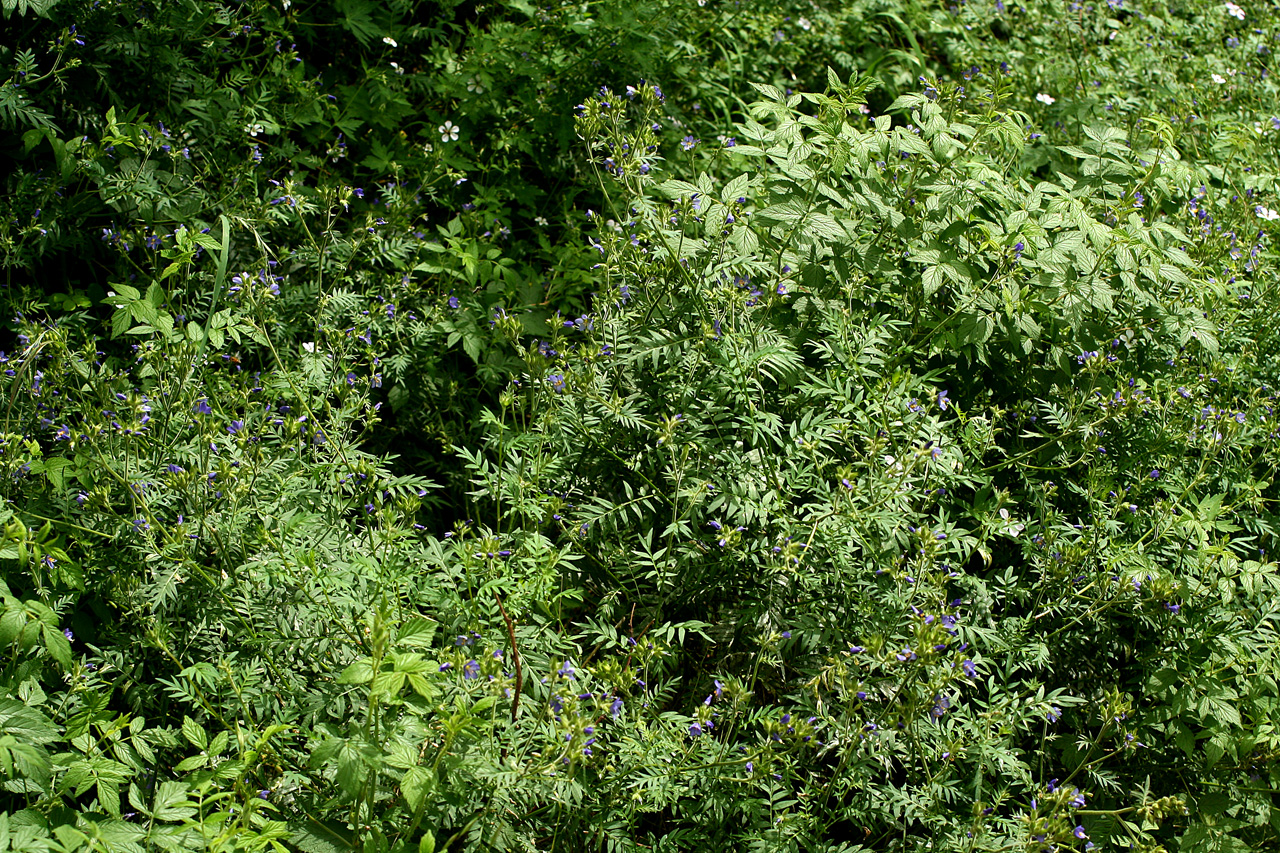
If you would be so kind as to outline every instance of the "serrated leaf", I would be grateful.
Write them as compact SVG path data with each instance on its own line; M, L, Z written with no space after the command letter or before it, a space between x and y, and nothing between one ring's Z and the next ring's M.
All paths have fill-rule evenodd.
M926 268L922 276L922 283L925 297L930 297L938 291L944 282L944 273L941 265L934 265Z
M372 680L374 676L372 661L368 658L362 658L348 665L338 677L337 684L365 684Z
M189 743L202 751L206 750L208 745L207 735L201 726L189 717L184 716L183 722L181 726L181 732L183 736Z
M397 644L412 648L429 648L437 628L437 624L429 619L418 617L414 617L405 621L398 630Z
M72 661L70 644L66 636L56 626L42 625L42 632L43 643L47 652L64 670L71 669Z
M418 673L407 673L407 679L412 689L420 696L425 699L430 700L438 694L438 691L432 683L424 676Z
M393 697L399 693L405 683L406 673L394 671L383 671L376 674L373 678L371 692L378 695L385 694Z
M410 809L416 812L423 804L434 786L434 776L427 768L420 766L413 766L408 769L401 780L400 788Z

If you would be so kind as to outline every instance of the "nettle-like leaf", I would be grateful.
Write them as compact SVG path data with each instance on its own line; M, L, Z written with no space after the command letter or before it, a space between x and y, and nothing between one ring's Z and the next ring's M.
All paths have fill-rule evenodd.
M15 12L20 16L24 16L29 12L38 16L47 17L49 13L61 0L1 0L0 5L0 11L7 18Z

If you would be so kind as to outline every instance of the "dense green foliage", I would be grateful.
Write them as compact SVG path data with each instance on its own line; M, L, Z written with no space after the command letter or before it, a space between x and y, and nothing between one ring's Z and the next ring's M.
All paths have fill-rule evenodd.
M0 264L4 268L0 446L0 852L576 850L1265 850L1280 847L1280 574L1275 551L1280 290L1274 266L1280 148L1274 3L930 4L670 0L554 5L355 0L226 3L0 0Z

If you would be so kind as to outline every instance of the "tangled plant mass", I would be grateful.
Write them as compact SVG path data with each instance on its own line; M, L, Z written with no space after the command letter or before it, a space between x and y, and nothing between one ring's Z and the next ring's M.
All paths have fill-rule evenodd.
M1268 850L1277 846L1274 615L1280 608L1274 548L1280 351L1274 249L1280 121L1272 72L1275 8L1249 3L898 6L644 1L628 8L504 4L480 12L361 0L233 7L0 0L13 39L0 46L0 122L15 141L0 153L3 314L0 543L0 840L21 851L823 850Z

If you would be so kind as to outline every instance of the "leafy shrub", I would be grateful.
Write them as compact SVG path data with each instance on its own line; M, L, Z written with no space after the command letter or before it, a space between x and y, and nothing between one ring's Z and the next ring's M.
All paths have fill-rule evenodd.
M2 354L0 669L0 839L21 850L862 849L1267 849L1275 845L1274 478L1277 337L1271 239L1277 138L1266 115L1268 31L1242 27L1234 4L1139 10L1076 8L1067 26L1046 9L874 5L549 7L354 2L131 7L65 2L4 6L22 40L48 49L0 48L14 78L0 97L0 121L15 129L1 232L12 342ZM1252 52L1235 74L1182 54L1184 37L1210 37ZM1165 52L1168 100L1160 103L1134 59L1148 40ZM1209 111L1186 86L1211 68L1224 79Z

